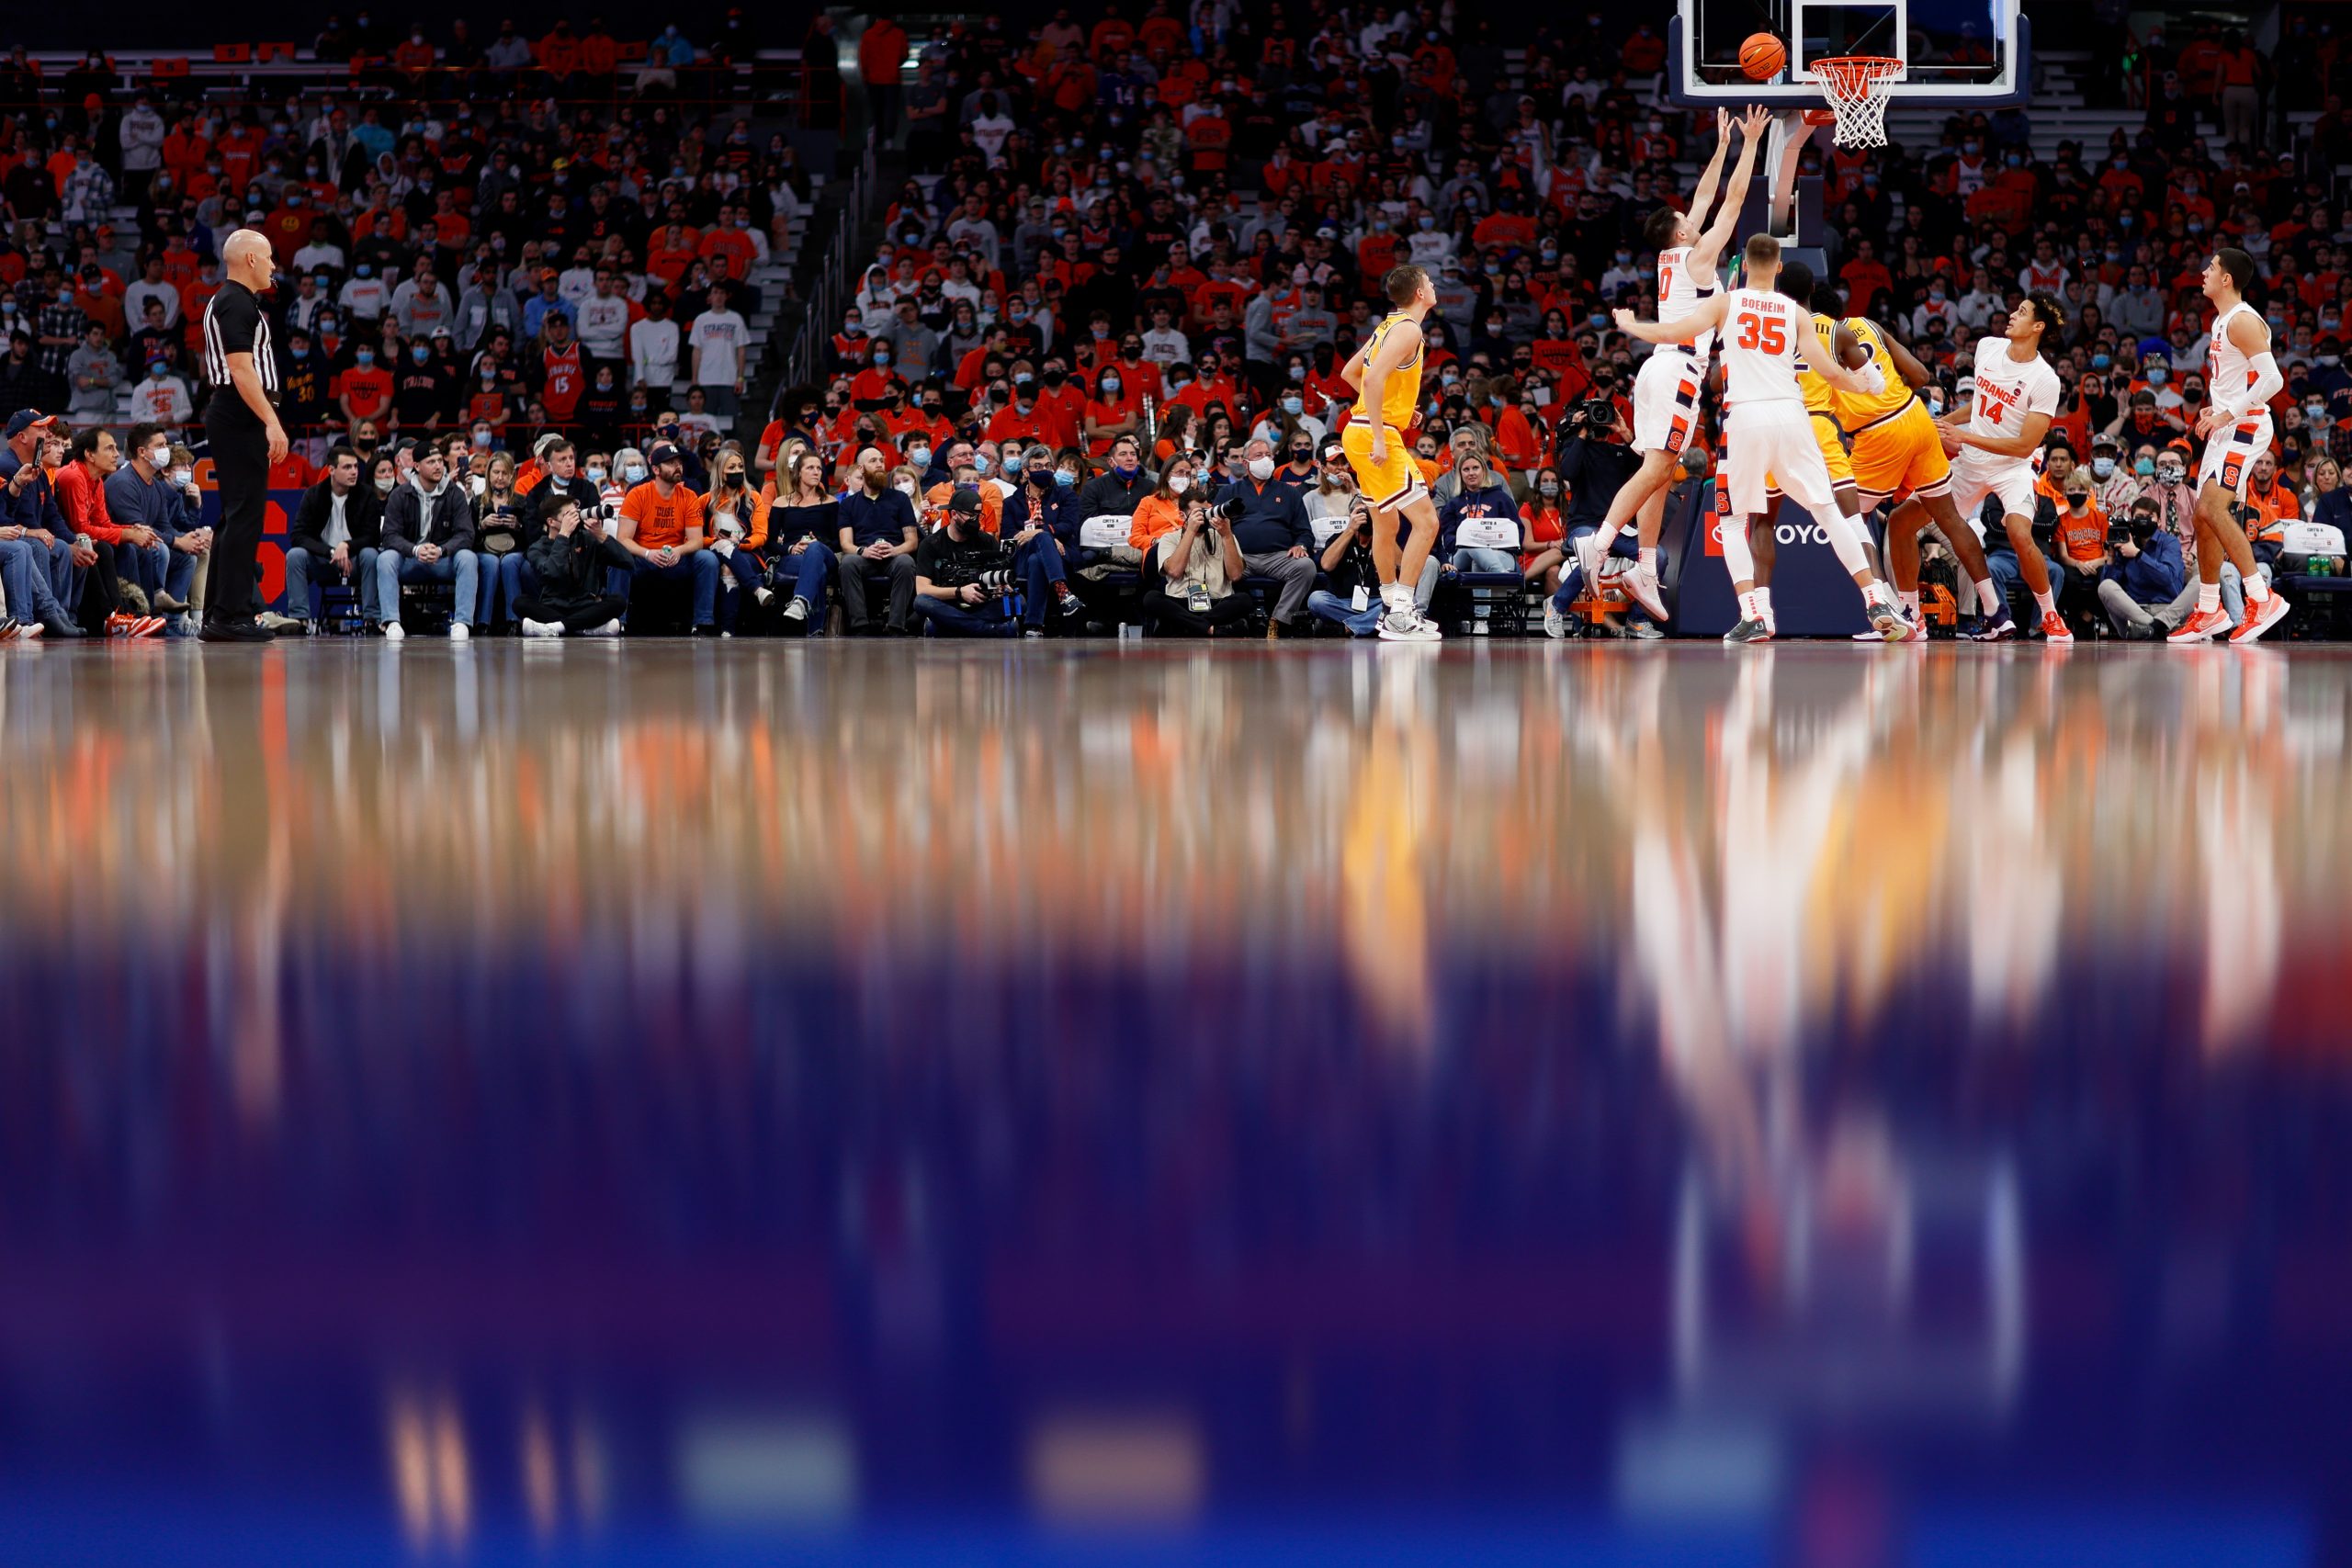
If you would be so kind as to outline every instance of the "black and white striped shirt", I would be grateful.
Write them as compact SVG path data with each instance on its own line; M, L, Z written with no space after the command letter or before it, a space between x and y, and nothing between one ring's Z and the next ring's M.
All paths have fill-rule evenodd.
M279 368L276 361L269 320L251 288L232 279L223 283L207 305L203 331L203 369L208 385L217 389L232 388L228 356L238 352L251 355L266 392L274 403L279 389Z

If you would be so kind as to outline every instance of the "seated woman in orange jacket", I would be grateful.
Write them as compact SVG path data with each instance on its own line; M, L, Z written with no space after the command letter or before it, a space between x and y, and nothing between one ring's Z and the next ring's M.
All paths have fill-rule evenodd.
M1157 488L1135 504L1128 544L1148 558L1155 544L1164 537L1172 537L1182 529L1183 498L1195 479L1194 467L1190 457L1176 455L1164 463Z

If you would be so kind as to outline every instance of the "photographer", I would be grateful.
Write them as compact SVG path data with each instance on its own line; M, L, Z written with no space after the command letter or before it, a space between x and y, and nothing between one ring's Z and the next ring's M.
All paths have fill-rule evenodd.
M2107 538L2113 558L2103 572L2097 590L2098 600L2119 635L2127 639L2159 640L2169 635L2193 607L2193 594L2183 602L2185 572L2177 539L2160 526L2157 502L2152 497L2143 497L2132 503L2127 517L2111 527Z
M1002 615L999 602L1012 592L1012 575L1004 548L981 527L981 499L975 489L960 486L947 502L944 525L922 537L916 549L914 613L930 635L946 637L1002 637L1013 631L1015 625Z
M1194 491L1183 496L1183 521L1180 530L1159 540L1153 558L1159 566L1163 592L1147 595L1147 614L1154 629L1169 635L1206 637L1243 631L1253 611L1250 599L1234 589L1245 569L1241 550L1233 532L1233 521L1244 508L1238 499L1215 507Z
M1359 494L1353 497L1346 525L1332 536L1321 553L1318 564L1332 586L1311 592L1306 604L1310 615L1343 626L1352 637L1374 637L1384 610L1377 601L1378 575L1370 543L1374 516L1368 502Z
M1611 501L1640 466L1640 457L1629 446L1630 436L1612 396L1596 392L1571 410L1562 426L1554 465L1568 492L1564 523L1568 539L1598 531L1606 520Z
M536 591L515 601L512 607L520 619L523 636L533 637L560 637L566 633L599 637L618 636L626 599L596 591L611 570L628 571L633 557L598 525L582 525L582 511L576 501L566 495L542 514L545 531L526 547Z
M521 514L517 527L518 548L496 558L497 580L505 598L510 618L520 614L516 607L524 598L537 594L535 569L530 563L529 547L544 536L554 511L568 500L579 507L582 522L593 530L602 531L606 519L617 515L618 497L608 503L599 480L604 476L582 472L580 453L570 440L558 437L539 443L540 479L520 500ZM491 594L487 582L483 591L485 602Z

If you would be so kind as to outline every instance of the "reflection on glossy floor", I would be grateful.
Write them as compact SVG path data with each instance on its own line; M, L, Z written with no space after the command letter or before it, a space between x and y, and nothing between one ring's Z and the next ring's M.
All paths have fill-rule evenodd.
M40 1561L691 1560L1188 1557L1208 1562L2301 1562L2344 1552L2352 1218L2345 1058L2349 660L2298 650L1283 649L334 645L214 656L181 647L14 650L0 674L0 1535Z

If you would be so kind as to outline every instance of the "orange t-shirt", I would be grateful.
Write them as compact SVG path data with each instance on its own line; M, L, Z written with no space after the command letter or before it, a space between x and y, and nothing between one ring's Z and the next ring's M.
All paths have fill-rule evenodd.
M341 380L341 393L348 399L352 418L379 419L390 406L392 389L392 377L383 367L371 366L366 367L355 367L344 372Z
M656 480L647 480L628 491L623 502L620 514L636 522L635 541L646 549L684 544L689 527L698 528L703 521L702 499L687 486L680 483L666 501L660 496Z

